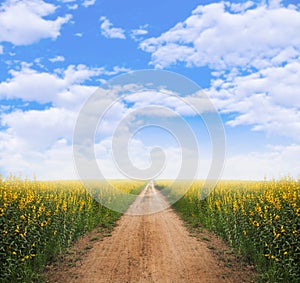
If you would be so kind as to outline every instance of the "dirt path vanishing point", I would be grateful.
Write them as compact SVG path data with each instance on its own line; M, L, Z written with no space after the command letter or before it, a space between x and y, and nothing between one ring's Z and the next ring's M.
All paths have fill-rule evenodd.
M118 225L112 233L111 237L106 237L101 241L93 242L93 248L87 251L77 265L65 270L56 271L50 278L49 282L73 282L77 283L108 282L203 282L233 282L237 283L244 282L253 282L248 273L233 266L225 266L224 261L220 260L208 245L205 239L198 240L190 235L183 223L172 209L168 208L162 212L154 214L137 216L129 215L123 215L119 220ZM131 205L130 210L139 211L147 210L153 206L165 205L166 201L163 195L153 187L153 183L149 183L135 202Z

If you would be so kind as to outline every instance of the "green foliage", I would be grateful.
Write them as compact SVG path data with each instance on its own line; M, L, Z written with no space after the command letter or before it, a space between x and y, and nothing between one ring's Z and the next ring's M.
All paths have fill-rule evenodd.
M83 187L79 181L57 181L43 182L23 180L13 177L4 181L0 179L0 260L1 282L28 282L39 281L39 274L43 269L46 263L54 259L57 255L61 253L79 236L101 224L103 227L111 225L120 217L120 213L108 209L97 202ZM117 187L122 191L137 193L142 189L144 184L141 182L118 182ZM131 203L121 198L122 205L127 207ZM117 202L118 197L113 200Z
M300 182L287 178L276 181L251 182L227 181L221 181L210 195L202 201L200 198L203 182L195 182L187 194L174 204L174 208L181 213L184 219L192 225L201 225L221 236L245 258L254 263L262 275L261 282L300 282L300 210ZM169 197L181 193L184 189L184 182L178 183L165 192ZM165 182L158 185L168 187Z

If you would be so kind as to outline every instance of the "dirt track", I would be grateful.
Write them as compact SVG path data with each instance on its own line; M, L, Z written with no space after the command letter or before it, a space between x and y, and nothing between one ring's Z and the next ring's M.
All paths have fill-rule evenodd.
M172 209L168 209L155 214L137 216L127 215L122 216L111 236L94 244L93 248L86 253L78 266L72 268L60 275L56 282L83 282L88 283L97 282L250 282L248 277L240 271L224 267L224 262L220 261L207 246L206 241L198 241L195 237L191 237L182 222ZM131 205L130 210L141 213L153 209L153 205L157 207L166 205L166 201L160 192L150 183L143 191L140 197Z

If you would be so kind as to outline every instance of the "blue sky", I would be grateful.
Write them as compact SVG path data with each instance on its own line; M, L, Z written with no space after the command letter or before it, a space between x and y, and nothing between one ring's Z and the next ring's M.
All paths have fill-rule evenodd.
M199 85L215 106L224 124L226 136L226 159L222 179L261 179L265 176L270 178L288 174L297 177L300 173L300 36L300 5L298 1L263 0L251 1L177 1L171 0L158 1L58 0L54 1L34 0L0 0L0 172L5 176L10 172L31 177L35 174L40 179L70 179L77 177L73 162L72 141L75 124L79 111L87 99L96 89L115 76L142 69L159 69L172 71L185 76ZM150 141L166 149L167 155L175 158L163 177L174 177L171 172L176 171L179 151L174 142L155 129L138 134L133 142L132 160L145 167L141 160L147 160L151 146ZM98 155L109 177L120 177L111 168L108 140L103 140ZM191 118L190 123L197 133L197 120ZM204 154L203 167L209 166L209 157ZM205 140L203 147L210 147Z

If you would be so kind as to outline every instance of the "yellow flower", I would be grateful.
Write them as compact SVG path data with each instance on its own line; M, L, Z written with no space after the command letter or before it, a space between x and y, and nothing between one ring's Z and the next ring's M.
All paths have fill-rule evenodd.
M271 259L274 259L275 261L279 261L278 257L277 259L273 254L271 257Z
M20 234L21 239L22 238L25 238L27 233L26 230L25 232Z
M47 221L45 219L40 225L41 227L45 227L47 225Z

